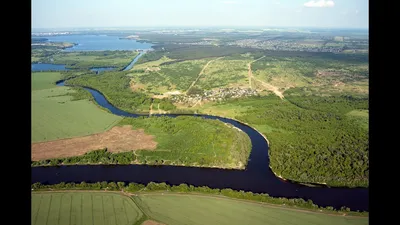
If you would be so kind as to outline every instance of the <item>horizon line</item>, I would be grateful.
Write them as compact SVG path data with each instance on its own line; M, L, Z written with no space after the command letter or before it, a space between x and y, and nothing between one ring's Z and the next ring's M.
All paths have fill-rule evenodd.
M351 27L329 26L281 26L267 25L269 26L261 25L211 25L213 26L207 25L155 25L151 26L90 26L72 27L74 26L68 27L31 27L31 29L99 29L122 28L310 28L333 29L364 29L368 31L369 27Z

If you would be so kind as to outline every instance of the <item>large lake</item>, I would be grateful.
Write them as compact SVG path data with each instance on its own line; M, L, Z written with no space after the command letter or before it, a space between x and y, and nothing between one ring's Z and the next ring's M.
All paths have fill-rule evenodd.
M117 36L97 35L62 35L58 36L40 36L43 38L47 38L51 42L68 42L75 43L79 44L70 48L66 48L65 51L92 51L115 50L120 50L151 49L153 44L149 43L141 43L134 40L121 39Z

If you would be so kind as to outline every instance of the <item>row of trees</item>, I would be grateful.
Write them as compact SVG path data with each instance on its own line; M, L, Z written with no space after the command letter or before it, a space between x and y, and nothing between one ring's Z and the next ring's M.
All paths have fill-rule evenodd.
M100 163L105 164L129 164L137 158L132 151L119 153L112 153L107 151L107 149L100 149L102 150L97 150L86 153L84 155L80 156L69 157L44 160L34 161L30 164L33 166L54 166L64 164L62 165L81 164L96 164Z
M200 193L224 196L231 198L255 201L281 205L285 205L309 209L337 212L345 212L351 214L368 216L368 212L351 212L350 208L344 206L339 209L335 209L331 206L325 207L326 208L314 204L312 200L305 200L301 198L295 198L291 199L280 197L272 197L264 193L257 193L233 190L229 188L225 189L211 188L207 186L202 186L196 187L192 185L188 185L184 183L179 185L169 185L164 182L160 183L151 182L146 185L132 182L127 184L124 182L110 182L102 181L104 182L88 183L84 182L78 183L67 183L63 182L58 184L48 185L42 184L38 182L31 185L32 191L49 190L98 190L123 191L132 193L149 192L158 192L160 191L184 193Z

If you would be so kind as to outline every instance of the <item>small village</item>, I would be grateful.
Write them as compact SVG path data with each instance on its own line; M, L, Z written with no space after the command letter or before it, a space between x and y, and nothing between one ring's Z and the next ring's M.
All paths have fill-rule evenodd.
M236 98L253 96L257 96L259 94L256 90L248 88L243 88L235 87L233 88L221 88L210 90L204 91L204 93L202 94L188 95L175 95L171 97L172 101L177 103L193 105L199 102L206 101L220 101L231 98Z

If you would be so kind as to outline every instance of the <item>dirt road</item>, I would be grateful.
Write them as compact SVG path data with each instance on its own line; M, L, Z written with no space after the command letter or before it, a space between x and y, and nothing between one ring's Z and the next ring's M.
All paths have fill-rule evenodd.
M192 83L185 93L186 95L187 93L194 85L198 80L203 73L206 68L207 68L210 63L219 59L223 58L225 57L219 57L219 58L212 60L211 60L208 62L207 63L202 69L199 74L195 81L193 82Z
M253 76L251 68L251 64L265 57L266 56L263 56L249 63L248 64L248 73L249 85L251 89L252 87L252 79L253 79L261 83L266 89L271 91L282 99L284 98L283 94L279 90L278 88L272 85L262 81L258 79Z

